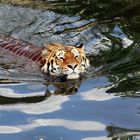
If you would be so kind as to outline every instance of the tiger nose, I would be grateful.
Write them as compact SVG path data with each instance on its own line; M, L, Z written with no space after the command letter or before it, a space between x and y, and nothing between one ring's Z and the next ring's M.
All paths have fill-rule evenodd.
M73 70L79 65L76 64L71 64L67 65L67 67Z

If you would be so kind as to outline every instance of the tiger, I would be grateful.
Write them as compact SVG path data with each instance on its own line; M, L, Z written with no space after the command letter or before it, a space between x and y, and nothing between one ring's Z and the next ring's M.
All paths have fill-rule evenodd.
M38 64L39 64L40 69L43 74L47 74L53 76L60 76L64 75L66 78L67 79L76 79L80 78L80 75L86 72L86 69L90 66L89 59L86 57L83 44L78 45L80 46L69 45L65 45L58 43L52 43L46 44L42 47L37 46L22 40L17 39L12 37L8 37L3 35L0 35L0 48L3 49L7 50L15 55L25 57L34 61Z

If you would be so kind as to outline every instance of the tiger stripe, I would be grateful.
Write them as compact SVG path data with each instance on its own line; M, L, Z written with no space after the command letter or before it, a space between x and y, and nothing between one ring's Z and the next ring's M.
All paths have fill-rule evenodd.
M6 50L7 50L15 55L20 56L27 57L27 58L32 60L33 61L39 62L41 59L42 49L30 43L28 43L24 41L16 39L12 37L5 37L4 35L0 35L0 48Z

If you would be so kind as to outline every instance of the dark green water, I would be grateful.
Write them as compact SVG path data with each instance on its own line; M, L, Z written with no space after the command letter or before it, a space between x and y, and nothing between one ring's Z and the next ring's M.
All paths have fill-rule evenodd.
M35 44L41 47L43 43L56 42L75 45L80 43L84 43L86 52L90 60L91 67L83 80L63 82L50 82L44 81L41 73L35 68L34 64L29 63L17 58L5 55L5 52L0 51L0 112L0 139L9 140L82 140L140 140L140 51L140 4L139 0L113 0L103 1L99 0L49 1L30 1L26 3L19 1L14 2L9 0L7 1L0 1L0 33L12 36ZM12 6L6 3L12 3Z

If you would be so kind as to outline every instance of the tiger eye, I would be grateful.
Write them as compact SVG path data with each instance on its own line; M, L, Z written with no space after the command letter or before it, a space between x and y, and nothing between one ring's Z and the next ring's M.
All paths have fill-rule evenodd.
M76 55L75 57L76 59L79 58L79 55Z
M64 60L64 57L59 57L59 59Z

